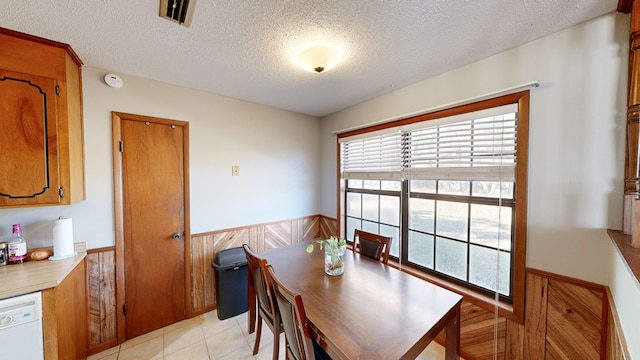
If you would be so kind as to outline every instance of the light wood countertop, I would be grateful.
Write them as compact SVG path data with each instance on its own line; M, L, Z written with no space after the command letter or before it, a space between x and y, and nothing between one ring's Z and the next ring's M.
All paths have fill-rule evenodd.
M86 256L86 243L74 243L74 249L77 253L76 256L60 260L55 260L29 261L23 264L0 266L0 299L1 299L55 287L61 283L65 278Z

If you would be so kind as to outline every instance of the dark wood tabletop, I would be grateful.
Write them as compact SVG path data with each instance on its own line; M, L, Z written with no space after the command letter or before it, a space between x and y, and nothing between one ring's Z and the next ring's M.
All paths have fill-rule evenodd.
M317 248L310 254L306 252L307 243L301 243L270 250L260 253L272 265L279 280L287 286L301 294L304 302L306 313L317 341L334 359L412 359L418 356L437 335L441 330L446 329L446 360L458 359L460 330L459 319L462 296L445 289L347 250L344 256L345 272L340 276L329 276L324 274L324 253ZM250 323L255 318L250 310Z

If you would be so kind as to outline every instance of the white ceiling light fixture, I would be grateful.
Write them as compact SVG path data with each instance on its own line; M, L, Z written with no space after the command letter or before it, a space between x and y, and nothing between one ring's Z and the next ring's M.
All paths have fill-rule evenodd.
M338 51L333 47L325 45L313 45L302 50L298 55L298 61L304 69L311 72L320 73L328 71L334 67L338 63L340 56Z

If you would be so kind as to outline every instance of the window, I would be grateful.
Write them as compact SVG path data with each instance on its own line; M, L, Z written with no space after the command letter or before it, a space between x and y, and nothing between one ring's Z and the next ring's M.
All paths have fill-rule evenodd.
M398 262L478 292L490 295L497 293L503 302L513 303L515 313L524 302L524 255L526 230L526 181L528 130L528 92L522 92L455 108L396 121L339 135L342 208L341 226L350 241L356 228L393 237L391 255Z

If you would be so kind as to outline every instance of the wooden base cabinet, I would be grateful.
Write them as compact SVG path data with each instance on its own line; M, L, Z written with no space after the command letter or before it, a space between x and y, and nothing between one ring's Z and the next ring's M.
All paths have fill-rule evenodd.
M69 45L5 29L0 28L0 102L0 133L4 137L0 143L0 207L56 205L68 205L85 199L82 108L81 61Z
M70 360L83 359L87 358L88 338L88 325L87 315L88 311L86 277L86 258L76 266L71 272L57 287L42 290L43 314L44 360Z

